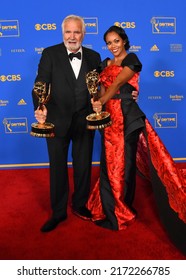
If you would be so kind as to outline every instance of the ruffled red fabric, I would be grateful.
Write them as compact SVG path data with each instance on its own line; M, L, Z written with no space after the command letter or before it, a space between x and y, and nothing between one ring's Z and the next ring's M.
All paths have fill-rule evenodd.
M134 219L134 215L123 202L124 200L124 179L125 175L124 173L125 167L124 156L125 152L124 139L124 123L123 116L121 108L121 100L112 100L112 99L107 102L106 107L106 111L110 112L112 119L112 125L104 130L104 138L105 152L107 165L107 169L109 180L112 190L115 201L115 214L118 220L119 229L123 229L123 224L128 223L129 221Z
M104 129L104 142L108 176L114 199L115 204L115 208L114 213L117 218L118 222L118 228L119 230L123 229L135 219L134 213L123 203L124 199L124 188L123 190L124 182L124 169L124 137L123 116L121 108L121 100L109 100L106 105L106 110L111 113L112 119L112 126L108 127ZM102 207L99 189L100 187L100 178L96 184L92 191L87 205L91 212L93 217L92 219L93 221L100 220L104 219L105 216Z
M103 85L107 88L112 84L115 79L122 70L123 68L122 66L112 65L111 66L107 66L102 72L100 75L100 80ZM138 84L139 78L139 73L135 73L133 77L126 83L128 83L134 87L138 92L139 89L139 82ZM119 92L120 91L116 92L119 93Z

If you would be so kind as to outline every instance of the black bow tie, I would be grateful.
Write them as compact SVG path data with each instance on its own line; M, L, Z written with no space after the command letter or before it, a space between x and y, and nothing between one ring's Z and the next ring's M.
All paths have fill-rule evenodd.
M70 53L69 56L70 60L71 60L75 57L79 59L81 59L81 53L79 52L77 53Z

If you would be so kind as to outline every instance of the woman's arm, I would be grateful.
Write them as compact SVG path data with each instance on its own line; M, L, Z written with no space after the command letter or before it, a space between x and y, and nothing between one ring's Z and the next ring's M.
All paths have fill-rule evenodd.
M100 100L94 101L92 97L91 101L92 105L94 111L99 113L100 112L102 111L102 107L107 101L113 97L123 84L127 83L134 75L136 73L129 68L130 67L125 66L115 80L107 90L105 90L105 88L101 83L99 94L100 98L98 99ZM138 93L137 91L133 91L132 94L134 100L137 101Z
M130 67L125 66L121 72L119 74L111 85L101 96L99 100L103 106L109 99L111 99L113 97L123 84L127 83L134 75L136 73L129 68Z
M105 86L104 88L103 84L100 85L99 97L102 97L105 93Z

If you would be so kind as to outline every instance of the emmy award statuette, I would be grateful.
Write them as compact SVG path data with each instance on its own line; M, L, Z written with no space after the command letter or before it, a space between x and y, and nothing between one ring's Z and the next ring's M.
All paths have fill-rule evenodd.
M47 103L50 97L50 83L47 87L47 85L45 82L37 81L34 85L33 91L36 96L37 96L38 100L38 105L40 110L43 110L43 106ZM31 128L31 132L29 133L33 136L38 137L54 137L54 125L51 123L47 123L47 122L42 124L40 123L32 123Z
M87 128L90 129L94 130L97 129L102 129L107 127L111 125L112 123L110 117L110 113L106 112L107 111L103 111L99 113L98 112L90 114L86 117L87 123ZM86 76L86 82L88 90L94 101L98 101L99 99L98 93L99 79L99 73L94 70L89 72L88 72Z

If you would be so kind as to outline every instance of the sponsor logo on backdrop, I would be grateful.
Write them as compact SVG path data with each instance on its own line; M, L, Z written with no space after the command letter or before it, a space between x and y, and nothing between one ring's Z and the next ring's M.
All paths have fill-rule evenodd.
M157 78L161 77L164 78L173 78L175 75L173 69L172 71L166 70L159 71L157 70L155 71L154 72L154 76Z
M162 96L158 96L154 95L155 96L148 96L148 99L151 100L161 100L162 98Z
M42 54L42 53L44 49L43 47L35 47L35 52L38 54Z
M108 50L108 48L105 44L103 47L102 45L102 50Z
M182 52L182 44L170 44L170 51L173 52Z
M175 34L176 32L176 18L174 17L154 17L151 19L152 29L152 33L155 34Z
M25 53L26 52L25 49L21 48L19 49L11 49L10 52L13 53Z
M170 94L170 96L169 96L172 101L181 101L185 98L184 97L183 95L175 94Z
M93 49L93 46L90 44L83 44L83 46L89 48L89 49Z
M88 17L84 18L84 20L86 28L86 34L98 34L98 18L96 17L89 17L87 18Z
M141 46L137 46L134 45L130 46L129 51L132 52L139 52L141 50Z
M21 75L20 74L14 75L16 74L11 74L9 75L1 75L0 78L0 82L12 82L13 80L13 82L17 81L21 81Z
M35 23L35 30L40 31L47 31L56 30L57 29L56 24L57 23L45 23L41 24L37 23L36 25Z
M19 37L20 35L19 25L19 21L17 20L0 20L0 38L3 37Z
M3 122L5 129L5 133L7 134L11 133L9 134L18 133L28 133L28 129L27 118L4 118Z
M156 44L152 46L150 50L150 51L154 52L159 51L159 49L157 45Z
M141 46L137 46L133 45L129 48L129 52L137 52L141 51ZM108 47L106 46L102 46L103 51L104 50L108 50Z
M114 25L118 26L125 29L126 28L130 28L128 29L132 28L135 28L136 27L136 23L134 22L130 22L125 21L121 22L115 22Z
M155 122L155 128L177 128L177 113L155 113L153 117Z
M0 106L6 106L10 103L9 102L8 100L0 100Z
M24 99L22 99L16 104L19 105L27 105L27 104Z

